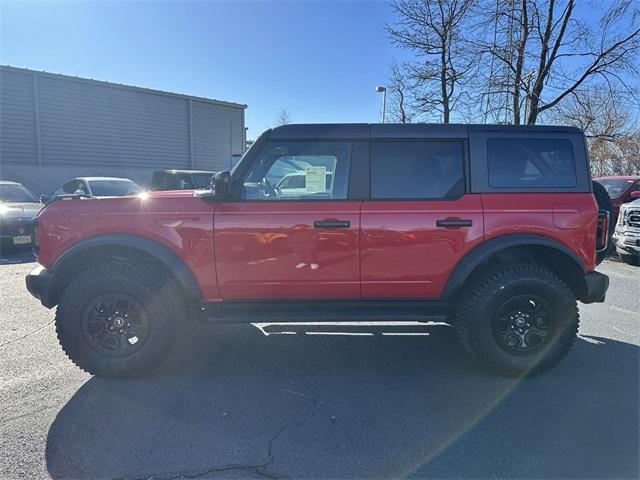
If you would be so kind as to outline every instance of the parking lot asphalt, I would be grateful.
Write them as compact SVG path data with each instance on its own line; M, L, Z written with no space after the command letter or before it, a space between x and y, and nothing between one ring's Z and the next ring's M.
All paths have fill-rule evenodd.
M305 325L229 326L194 326L170 358L153 376L132 380L96 379L74 367L57 345L52 314L26 292L23 278L35 265L28 252L0 258L0 478L372 478L407 477L470 478L639 478L640 269L608 260L598 269L612 278L606 304L581 305L580 337L568 358L553 371L531 379L506 379L486 373L465 356L451 328L443 324L369 325Z

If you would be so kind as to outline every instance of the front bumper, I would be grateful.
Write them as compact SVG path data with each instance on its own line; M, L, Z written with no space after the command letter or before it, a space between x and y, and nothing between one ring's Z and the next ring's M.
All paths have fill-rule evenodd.
M10 242L16 245L31 245L32 240L31 240L33 229L32 220L28 218L4 218L0 217L0 239L4 242ZM20 239L19 244L13 239Z
M640 255L640 231L616 230L613 237L618 253L627 254L633 254Z
M32 219L28 218L0 218L0 237L10 237L31 235L33 230Z
M52 308L56 304L53 293L53 275L42 266L38 266L25 277L27 290L47 308Z
M585 279L586 291L584 296L580 300L584 304L593 303L604 302L609 285L609 277L599 272L594 271L586 274L584 278Z

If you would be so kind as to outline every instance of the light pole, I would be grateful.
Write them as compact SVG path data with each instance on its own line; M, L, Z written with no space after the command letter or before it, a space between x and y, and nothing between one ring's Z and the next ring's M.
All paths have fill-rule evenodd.
M386 87L382 86L377 86L375 90L378 93L383 93L382 106L382 123L385 123L386 103Z

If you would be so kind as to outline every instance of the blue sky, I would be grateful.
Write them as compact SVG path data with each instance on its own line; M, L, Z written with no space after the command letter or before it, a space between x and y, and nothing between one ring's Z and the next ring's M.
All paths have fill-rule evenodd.
M384 83L390 61L403 55L387 38L383 25L391 19L391 10L387 1L361 2L240 2L81 2L57 3L5 2L0 0L0 64L5 64L239 102L248 104L246 122L249 129L248 138L254 138L263 130L273 125L280 109L286 108L294 122L376 122L379 118L381 95L374 92L374 86Z

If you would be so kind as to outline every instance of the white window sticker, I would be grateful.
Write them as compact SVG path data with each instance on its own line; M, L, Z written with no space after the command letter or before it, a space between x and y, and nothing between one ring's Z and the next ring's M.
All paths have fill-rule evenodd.
M322 166L306 166L305 169L305 187L306 193L322 193L326 192L326 167Z

